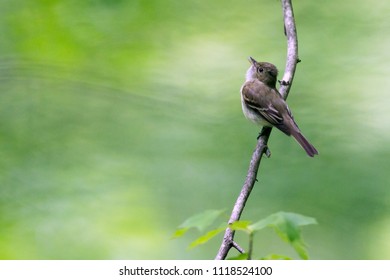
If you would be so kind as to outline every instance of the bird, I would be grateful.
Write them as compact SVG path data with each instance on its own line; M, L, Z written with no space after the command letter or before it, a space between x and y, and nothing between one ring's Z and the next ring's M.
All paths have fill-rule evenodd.
M319 154L316 148L304 137L295 121L291 111L283 97L276 88L277 77L278 73L276 66L268 62L257 62L254 58L250 57L248 59L251 64L246 73L246 80L240 89L241 95L242 110L246 118L258 125L262 126L275 127L288 136L293 136L295 139L306 152L308 156L312 157Z

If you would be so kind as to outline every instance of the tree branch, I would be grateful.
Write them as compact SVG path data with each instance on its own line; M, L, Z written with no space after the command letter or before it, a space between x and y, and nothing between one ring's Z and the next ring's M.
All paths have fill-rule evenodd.
M292 83L294 76L296 68L297 63L300 62L298 55L298 44L296 27L294 17L292 4L292 0L282 0L282 4L283 10L285 31L287 42L287 54L285 70L282 81L286 82L282 83L279 91L285 100L287 99Z
M287 39L287 53L286 66L283 78L280 83L281 85L279 90L284 99L286 99L290 90L294 76L297 63L299 62L298 53L298 46L296 28L291 0L281 0L282 4L284 20L285 32ZM267 144L272 128L264 126L260 133L256 147L251 159L245 182L233 208L228 224L230 225L234 222L239 220L244 209L245 205L254 186L257 176L258 170L263 154L270 155ZM225 232L222 243L215 259L218 260L222 260L226 258L229 252L232 247L237 248L238 244L235 243L234 238L235 232L228 227Z

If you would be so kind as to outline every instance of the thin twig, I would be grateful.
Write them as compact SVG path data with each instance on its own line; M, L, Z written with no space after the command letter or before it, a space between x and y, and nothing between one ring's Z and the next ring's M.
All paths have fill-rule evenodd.
M254 232L252 232L254 231L250 232L249 237L249 243L248 248L249 246L247 258L249 260L253 259L252 258L253 250L253 246Z
M295 73L296 65L299 61L298 56L298 46L296 29L291 0L281 0L283 9L285 32L287 39L287 53L286 66L281 85L279 90L285 100L287 98L293 79ZM232 224L234 222L239 220L247 201L256 181L259 166L263 154L269 155L267 144L272 128L264 126L259 136L255 151L252 156L245 182L233 208L228 224ZM222 243L215 259L218 260L222 260L226 258L231 248L241 248L234 240L235 231L228 227L225 232Z
M245 253L245 250L242 248L233 240L232 243L232 247L234 247L238 252L242 254Z

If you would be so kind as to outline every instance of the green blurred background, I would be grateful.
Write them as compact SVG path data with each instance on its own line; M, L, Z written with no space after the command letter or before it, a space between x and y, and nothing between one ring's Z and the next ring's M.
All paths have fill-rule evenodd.
M180 240L169 239L177 226L190 216L208 209L226 209L226 221L244 180L259 129L245 119L241 111L239 92L248 66L247 56L275 63L283 74L286 50L280 2L267 0L232 1L120 0L59 1L51 0L1 0L0 8L0 259L213 259L223 236L217 237L207 245L190 250L185 249L198 234L194 231ZM367 1L324 1L301 0L294 3L301 59L288 101L301 130L319 151L320 156L310 159L294 140L275 130L270 137L271 158L263 161L257 183L242 218L255 221L277 211L290 211L317 218L319 225L303 228L303 234L312 259L390 259L390 133L389 92L390 4L389 0ZM296 254L269 229L256 236L254 252L259 257L272 253L285 254L297 259ZM238 235L244 246L246 237Z

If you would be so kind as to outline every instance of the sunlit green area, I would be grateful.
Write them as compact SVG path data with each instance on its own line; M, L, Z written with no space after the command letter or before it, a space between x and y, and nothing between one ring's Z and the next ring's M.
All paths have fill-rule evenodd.
M187 246L197 235L196 230L177 240L170 239L178 226L190 216L208 209L226 209L226 220L244 181L259 129L242 116L239 91L249 64L247 56L276 64L282 74L284 69L286 49L280 1L263 0L226 1L122 0L91 0L87 1L57 0L0 0L0 259L214 259L222 238L221 234L206 245L188 251ZM302 131L321 154L310 159L294 140L274 130L269 141L272 157L262 162L257 184L244 211L243 219L257 221L277 211L293 212L316 218L318 225L304 228L303 234L311 259L390 259L390 115L389 111L390 5L389 0L367 1L322 1L301 0L293 2L298 32L300 60L288 102ZM282 254L298 258L292 249L278 239L270 229L256 236L254 251L256 255ZM245 247L246 239L238 234L238 241Z

